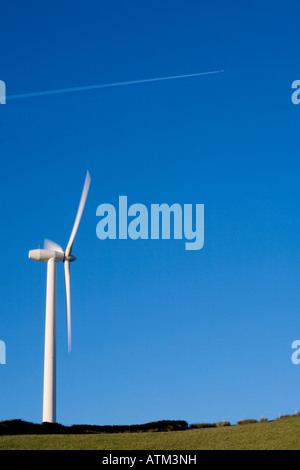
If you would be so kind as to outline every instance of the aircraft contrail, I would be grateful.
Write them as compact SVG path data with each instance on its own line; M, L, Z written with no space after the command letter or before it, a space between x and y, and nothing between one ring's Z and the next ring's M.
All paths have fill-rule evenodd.
M184 78L200 76L205 75L215 74L224 72L224 70L219 70L215 71L197 73L181 75L158 77L160 78L153 78L137 80L118 82L102 84L85 86L56 89L44 91L24 93L21 94L9 95L5 98L8 100L27 98L42 96L59 94L99 89L103 88L114 87L152 82L167 80Z

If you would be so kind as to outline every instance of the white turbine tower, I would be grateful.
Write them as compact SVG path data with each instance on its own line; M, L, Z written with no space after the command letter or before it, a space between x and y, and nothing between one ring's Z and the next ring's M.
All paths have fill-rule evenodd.
M47 262L47 280L46 303L45 336L44 365L43 415L43 422L56 422L56 290L57 262L64 261L64 267L67 311L68 353L71 349L71 314L70 291L70 262L77 260L72 254L72 249L75 236L78 228L85 204L91 180L89 172L87 172L83 189L77 213L72 231L65 251L57 244L49 240L45 240L44 245L44 249L38 249L29 251L29 258L34 260Z

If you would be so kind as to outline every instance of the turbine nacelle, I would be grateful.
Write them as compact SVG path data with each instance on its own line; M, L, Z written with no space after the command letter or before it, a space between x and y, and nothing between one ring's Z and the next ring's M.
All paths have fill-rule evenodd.
M53 259L57 262L63 261L67 261L72 262L76 260L76 257L72 255L67 256L61 251L50 250L44 249L37 249L29 251L29 258L32 259L39 261L47 262L51 259Z
M53 259L58 262L60 261L64 261L64 253L51 250L41 249L37 249L29 251L29 258L34 260L47 262L51 259Z

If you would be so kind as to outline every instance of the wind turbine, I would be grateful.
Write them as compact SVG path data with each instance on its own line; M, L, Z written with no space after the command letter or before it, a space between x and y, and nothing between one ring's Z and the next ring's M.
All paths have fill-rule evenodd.
M46 239L44 243L44 249L38 249L29 251L29 258L34 260L47 262L47 279L46 302L45 335L44 364L43 414L43 422L56 422L56 297L57 275L57 263L61 261L64 263L65 287L66 292L67 318L68 352L71 350L71 313L70 290L70 263L76 260L76 257L72 255L72 250L73 244L84 208L89 189L91 179L89 172L87 172L83 189L77 213L72 231L65 252L58 244Z

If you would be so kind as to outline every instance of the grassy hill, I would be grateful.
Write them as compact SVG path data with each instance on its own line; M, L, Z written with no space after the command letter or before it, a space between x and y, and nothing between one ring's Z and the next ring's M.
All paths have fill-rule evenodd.
M255 450L300 450L300 416L292 416L269 421L230 426L209 427L179 431L157 432L137 432L77 434L9 435L0 435L0 450L104 450Z

